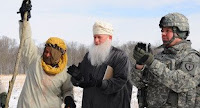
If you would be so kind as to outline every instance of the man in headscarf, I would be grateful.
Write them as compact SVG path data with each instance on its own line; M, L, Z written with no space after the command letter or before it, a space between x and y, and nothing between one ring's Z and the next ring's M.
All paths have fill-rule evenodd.
M7 95L5 87L0 79L0 107L4 108L5 106L6 99Z
M56 37L52 37L47 40L45 46L44 51L42 56L38 53L38 49L35 45L31 37L31 30L30 26L29 21L28 22L25 16L19 23L20 25L20 41L23 37L25 39L24 44L22 48L22 56L24 60L27 67L26 74L26 79L21 93L19 98L17 107L20 108L60 108L64 101L65 105L65 108L75 108L76 106L74 102L73 95L73 87L71 81L70 82L71 77L70 75L66 73L67 69L66 67L67 65L67 52L66 54L67 47L65 43L62 39ZM26 4L21 5L26 7L19 11L22 14L31 9L29 9L31 6L30 2ZM25 15L20 15L23 16Z
M82 87L83 91L82 108L130 108L131 94L132 90L132 86L129 79L130 66L130 62L126 53L123 51L117 48L112 46L111 44L113 36L113 29L112 25L106 22L101 21L97 21L93 26L93 34L94 42L89 49L89 51L85 56L82 62L77 66L73 65L68 68L68 72L72 75L71 79L73 84L76 86Z

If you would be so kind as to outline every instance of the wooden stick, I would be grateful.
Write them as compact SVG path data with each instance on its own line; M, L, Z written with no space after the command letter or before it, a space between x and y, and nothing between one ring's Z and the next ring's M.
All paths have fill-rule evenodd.
M24 19L22 23L23 23L22 31L22 35L18 51L17 56L17 58L15 64L14 72L12 78L9 82L9 87L7 96L6 101L5 108L8 108L9 106L9 102L11 95L14 85L16 78L17 74L18 76L19 61L20 63L22 49L24 42L25 39L23 38L25 37L24 34L25 27L26 29L25 23L27 23L27 12L25 12Z

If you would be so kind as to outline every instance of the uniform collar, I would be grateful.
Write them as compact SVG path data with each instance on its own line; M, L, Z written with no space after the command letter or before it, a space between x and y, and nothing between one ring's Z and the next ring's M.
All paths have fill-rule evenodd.
M189 40L184 40L175 45L168 48L164 48L164 49L163 53L168 54L176 54L184 50L191 49L191 41Z

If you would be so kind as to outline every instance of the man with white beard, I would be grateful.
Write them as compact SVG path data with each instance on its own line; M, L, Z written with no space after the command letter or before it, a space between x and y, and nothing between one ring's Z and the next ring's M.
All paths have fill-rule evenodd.
M111 45L112 41L113 31L112 25L108 23L101 21L96 21L93 27L93 34L94 42L89 49L89 51L84 57L82 62L77 66L73 65L68 68L68 73L72 76L71 80L73 84L73 85L78 86L83 88L82 108L130 108L131 94L132 90L132 86L129 79L129 73L131 68L130 63L130 62L126 53L119 49Z

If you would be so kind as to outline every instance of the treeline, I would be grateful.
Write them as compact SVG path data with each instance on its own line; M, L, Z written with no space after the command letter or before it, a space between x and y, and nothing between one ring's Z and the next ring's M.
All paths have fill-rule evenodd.
M11 39L5 36L1 36L3 37L0 37L0 57L1 55L0 60L0 74L6 74L13 73L13 71L16 59L16 56L18 49L16 40ZM22 66L21 64L20 67Z
M11 39L5 36L0 36L0 71L0 75L3 74L11 74L13 73L16 60L16 58L18 50L18 45L16 40L15 39ZM73 64L79 65L77 64L82 60L85 54L88 50L88 46L75 42L66 42L67 44L68 65L69 66L71 66ZM135 62L133 56L133 49L135 46L137 42L131 41L121 45L117 45L117 43L113 42L115 47L117 47L123 50L127 53L129 57L132 62ZM26 68L22 56L21 62L20 60L19 70L19 74L23 74L26 73ZM44 47L44 44L40 44L39 46L38 44L38 53L42 55ZM154 50L154 54L156 53ZM152 47L154 47L153 45Z
M17 54L19 45L15 39L12 39L8 37L4 36L0 36L0 56L1 54L0 61L0 75L3 74L12 74L14 70ZM81 60L82 62L82 60L84 56L88 50L88 46L75 42L67 42L67 48L68 62L68 66L69 66L73 64L79 65L78 64ZM120 46L116 45L114 45L125 51L126 51L130 58L130 59L134 60L132 56L133 52L134 51L132 51L136 43L137 42L129 42L126 44L124 44ZM23 60L23 57L22 57L20 62L18 74L22 74L26 73L26 67ZM41 44L39 45L38 46L38 53L41 54L43 53L44 45L45 44Z

